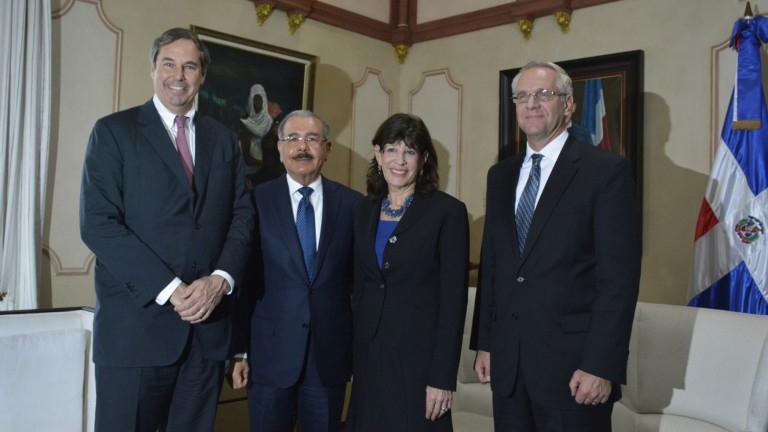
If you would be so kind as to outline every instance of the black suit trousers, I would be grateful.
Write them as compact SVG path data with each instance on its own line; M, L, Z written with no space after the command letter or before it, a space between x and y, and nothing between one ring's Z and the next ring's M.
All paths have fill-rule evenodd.
M191 338L181 359L172 365L153 367L116 367L96 366L96 381L97 393L95 431L100 432L156 432L209 432L214 430L217 406L223 378L223 362L206 359L201 353L202 349L196 337Z

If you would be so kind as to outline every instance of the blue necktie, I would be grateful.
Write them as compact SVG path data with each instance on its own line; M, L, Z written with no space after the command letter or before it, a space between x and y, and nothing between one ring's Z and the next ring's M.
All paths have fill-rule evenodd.
M303 187L298 190L302 197L298 207L297 213L296 224L299 237L303 252L308 280L311 282L313 274L316 255L316 239L314 210L309 198L313 191L311 187Z
M532 165L528 180L521 195L516 214L516 222L518 237L518 244L520 253L522 254L525 242L535 208L535 203L540 181L540 162L543 157L540 153L531 155Z

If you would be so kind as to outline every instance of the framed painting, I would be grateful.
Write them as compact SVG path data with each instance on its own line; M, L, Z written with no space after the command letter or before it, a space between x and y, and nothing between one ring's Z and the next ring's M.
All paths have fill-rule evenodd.
M302 109L312 109L316 57L311 55L265 44L193 25L190 30L197 35L210 51L212 62L206 74L205 81L198 95L197 104L198 110L219 120L236 133L240 142L246 166L246 176L249 189L263 182L277 177L284 172L277 149L277 126L284 116L292 111Z
M581 126L589 132L592 143L608 151L616 152L627 158L631 163L638 189L638 197L642 197L642 166L643 144L642 124L643 118L643 50L632 51L573 60L557 62L572 78L576 110L572 118L572 123ZM526 140L525 135L518 127L511 85L520 68L500 71L500 137L498 158L502 160L525 150ZM602 119L593 113L604 112ZM603 108L599 110L594 109L602 104Z

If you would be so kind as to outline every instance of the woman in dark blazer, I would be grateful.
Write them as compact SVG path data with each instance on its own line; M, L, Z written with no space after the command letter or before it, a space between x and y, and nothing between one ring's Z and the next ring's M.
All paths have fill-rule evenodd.
M452 431L450 409L458 368L467 298L469 241L467 211L464 203L438 190L437 156L428 131L421 118L407 114L394 114L380 126L373 140L374 154L367 176L368 197L357 205L355 211L355 284L353 296L354 338L352 393L346 430L359 432L394 431Z

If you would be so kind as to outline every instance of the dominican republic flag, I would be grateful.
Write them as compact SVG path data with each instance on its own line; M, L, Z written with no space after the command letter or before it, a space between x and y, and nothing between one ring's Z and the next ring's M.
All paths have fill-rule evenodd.
M607 119L601 79L591 79L585 81L585 85L583 103L582 126L590 132L593 144L605 150L612 150L609 136Z
M696 228L693 269L689 290L691 299L688 305L766 315L768 310L768 248L766 234L768 215L768 115L762 89L760 47L768 32L768 24L763 17L738 19L732 35L731 46L738 50L737 77Z

